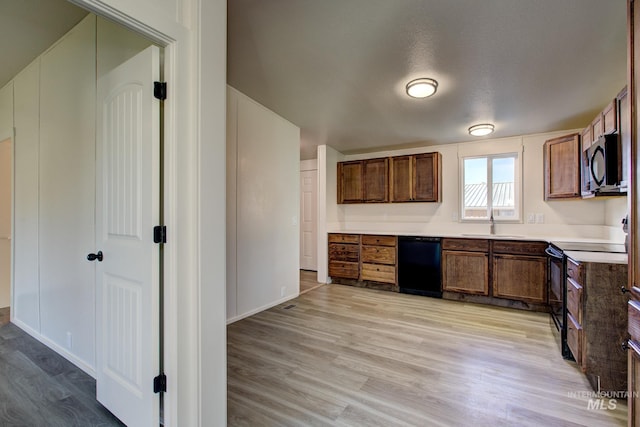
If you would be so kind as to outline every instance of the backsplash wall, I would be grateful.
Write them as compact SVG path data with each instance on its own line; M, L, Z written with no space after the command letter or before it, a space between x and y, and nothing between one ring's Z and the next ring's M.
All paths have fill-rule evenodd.
M337 161L362 159L437 151L442 154L442 203L398 203L337 205L336 200L336 179L327 173L327 230L332 231L359 231L438 234L485 233L489 231L489 223L462 223L457 220L459 213L459 155L472 153L489 153L504 149L522 151L522 168L523 222L518 224L496 224L496 234L520 234L544 237L600 239L624 241L620 221L626 214L627 204L625 197L603 199L544 201L543 144L548 139L572 133L578 130L564 131L508 138L478 141L354 155L337 155L332 157ZM544 222L532 224L527 223L528 214L542 214ZM327 165L330 169L335 175L335 164Z

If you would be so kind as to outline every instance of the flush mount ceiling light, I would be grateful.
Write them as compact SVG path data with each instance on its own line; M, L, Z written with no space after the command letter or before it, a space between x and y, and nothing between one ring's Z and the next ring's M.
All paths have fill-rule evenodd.
M473 136L485 136L491 134L494 130L494 125L492 124L480 124L472 126L468 129L469 134Z
M436 91L438 84L436 80L428 78L420 78L410 81L406 86L406 91L408 95L414 98L425 98L433 95Z

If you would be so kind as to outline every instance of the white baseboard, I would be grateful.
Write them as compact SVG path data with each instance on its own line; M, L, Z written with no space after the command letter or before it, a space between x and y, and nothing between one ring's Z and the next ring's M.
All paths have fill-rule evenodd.
M227 320L227 325L243 319L273 307L290 300L299 297L299 292L292 295L286 296L281 299L263 306L242 314L233 317Z
M63 357L83 371L95 379L96 377L95 369L84 361L68 351L68 350L49 339L16 318L12 318L11 322L28 334L48 347Z

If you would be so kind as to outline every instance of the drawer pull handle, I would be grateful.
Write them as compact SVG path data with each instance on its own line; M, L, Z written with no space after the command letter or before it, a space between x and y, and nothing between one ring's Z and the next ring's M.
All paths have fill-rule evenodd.
M621 291L623 294L625 293L632 292L624 286L621 286Z
M630 347L628 343L628 340L626 340L621 343L621 349L624 351L626 351L630 349Z

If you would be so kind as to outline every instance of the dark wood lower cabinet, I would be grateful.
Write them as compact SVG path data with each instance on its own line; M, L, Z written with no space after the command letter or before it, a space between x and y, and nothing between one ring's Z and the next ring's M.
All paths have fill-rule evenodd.
M547 259L542 257L511 255L499 254L501 255L494 254L493 259L493 295L496 297L528 301L536 303L547 303Z
M478 252L450 251L447 250L442 252L442 268L443 290L448 291L461 292L469 294L488 295L489 291L489 283L488 274L489 270L488 253Z
M627 401L628 407L628 426L635 427L640 426L640 345L630 340L628 354L628 397Z

